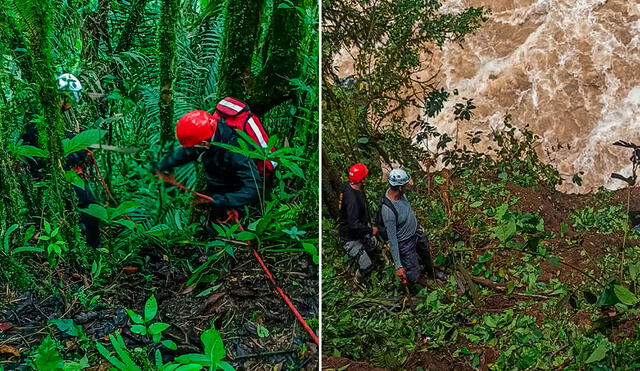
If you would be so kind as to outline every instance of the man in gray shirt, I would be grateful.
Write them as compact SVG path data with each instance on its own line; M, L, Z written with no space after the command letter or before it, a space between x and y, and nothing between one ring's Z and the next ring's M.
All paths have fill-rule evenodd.
M426 271L425 273L431 278L445 279L443 272L436 272L433 266L428 241L419 225L415 214L405 195L409 187L410 176L403 169L393 169L389 175L390 188L386 191L385 196L390 202L382 202L381 213L391 249L392 257L395 265L396 273L404 282L408 281L414 283L418 281L423 270L421 263ZM391 209L391 204L395 210Z

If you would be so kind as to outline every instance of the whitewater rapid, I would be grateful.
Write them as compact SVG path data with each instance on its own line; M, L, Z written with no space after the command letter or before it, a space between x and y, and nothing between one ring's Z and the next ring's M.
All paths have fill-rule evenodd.
M584 171L582 187L567 181L557 189L564 192L581 193L592 191L602 186L612 189L622 188L626 183L609 178L612 171L630 175L630 150L610 145L620 138L640 145L640 6L637 2L618 0L589 0L567 1L558 0L512 1L449 0L444 2L441 11L454 13L467 6L484 6L491 9L488 22L460 45L452 43L446 45L438 59L443 75L441 83L446 89L457 89L462 97L473 98L478 107L471 122L463 126L463 130L498 128L508 113L517 127L528 126L542 138L538 150L544 161L554 164L568 179L580 171ZM453 114L449 108L434 121L441 131L453 133ZM447 104L450 108L457 101L453 100Z

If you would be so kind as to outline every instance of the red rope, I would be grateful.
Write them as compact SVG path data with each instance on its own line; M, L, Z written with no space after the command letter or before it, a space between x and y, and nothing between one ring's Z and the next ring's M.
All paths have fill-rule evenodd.
M252 253L271 282L278 293L282 298L293 313L297 320L303 327L311 337L316 345L319 345L319 341L318 337L304 319L295 306L281 288L277 284L274 277L267 267L263 260L259 254L256 249L252 249ZM238 223L240 232L244 230L238 219L237 211L231 209L228 213L229 217L226 221L231 220Z
M319 341L318 337L306 322L289 298L277 284L275 279L258 253L255 249L252 249L253 254L278 293L282 298L293 313L297 320L310 335L316 345L319 345ZM173 175L166 175L156 171L156 175L164 181L204 199L212 201L212 197L201 194L186 187L176 181ZM236 210L231 210L227 212L228 218L224 221L217 221L221 224L231 221L238 223L240 232L244 230L241 224L240 225L238 214Z
M160 171L156 171L155 173L157 177L161 179L165 182L177 187L194 195L209 201L213 201L213 198L207 195L202 194L188 188L176 181L174 176L172 175L174 174L164 174Z
M109 196L113 201L117 203L114 197L110 191L102 175L94 155L92 151L90 149L86 149L86 151L87 151L98 176L101 183L103 187L106 191Z
M303 318L294 305L281 288L277 284L273 276L268 269L260 256L257 251L253 248L253 256L257 259L263 270L270 280L274 286L276 290L280 295L294 314L298 321L304 328L312 338L315 344L319 346L319 340L317 336Z

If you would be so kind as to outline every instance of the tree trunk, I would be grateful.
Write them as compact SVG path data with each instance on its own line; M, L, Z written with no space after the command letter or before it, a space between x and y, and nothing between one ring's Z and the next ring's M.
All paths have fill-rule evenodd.
M273 6L273 14L271 24L270 36L268 40L266 58L266 64L256 82L256 86L251 97L251 103L252 111L258 115L263 114L272 108L289 99L293 98L293 88L289 80L301 76L301 51L304 47L303 43L305 32L304 20L297 9L288 7L278 7L283 4L289 4L289 1L281 0L275 0ZM304 7L304 0L293 0L293 7Z
M119 39L116 49L116 53L127 51L131 47L134 36L136 33L136 29L143 18L145 7L148 1L149 0L135 0L131 6L129 16ZM166 1L164 1L162 10L164 16L164 8Z
M16 171L17 170L16 161L10 157L6 149L6 137L3 133L0 136L0 187L3 191L0 194L0 236L4 235L8 227L12 224L22 221L26 210L26 206L24 198L24 194L21 189ZM0 111L0 121L5 123L4 119L5 115Z
M49 36L53 33L52 15L54 14L54 6L51 0L40 1L38 6L31 9L35 16L33 20L34 31L31 35L31 43L34 60L34 74L35 82L39 89L38 93L41 105L40 117L37 124L39 134L40 146L49 150L49 183L46 193L45 199L49 208L50 221L53 219L61 225L61 234L71 249L78 245L77 214L66 210L65 201L76 199L66 181L63 165L65 158L62 143L64 136L64 129L63 120L60 108L60 100L57 93L55 70L51 52L52 48Z
M341 183L340 178L332 163L324 149L322 149L322 195L326 209L331 217L337 220L339 216L338 202L337 201Z
M173 86L176 74L176 30L177 18L179 17L178 0L162 0L161 16L159 26L160 93L159 106L159 111L161 130L161 143L162 147L173 140L174 136L174 111Z
M230 96L246 101L252 91L253 79L251 68L253 56L259 36L260 26L260 13L263 1L228 0L225 15L224 31L221 54L217 74L218 88L216 96L218 100Z

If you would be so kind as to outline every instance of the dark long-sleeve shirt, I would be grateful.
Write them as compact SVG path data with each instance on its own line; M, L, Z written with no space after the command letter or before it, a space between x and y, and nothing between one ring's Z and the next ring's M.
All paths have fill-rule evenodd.
M217 146L211 146L205 149L196 147L180 147L161 161L158 166L159 170L166 172L170 172L176 167L195 161L199 161L203 163L208 185L208 192L213 199L213 206L225 209L233 209L253 204L258 201L261 178L255 166L254 161L245 156ZM237 137L225 123L219 121L213 141L237 146Z
M352 188L349 183L343 183L341 193L342 195L339 222L339 234L342 239L349 241L361 239L372 232L372 228L370 224L370 215L367 200L364 192Z

